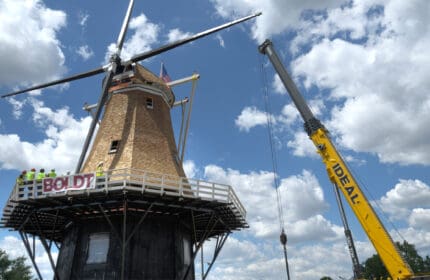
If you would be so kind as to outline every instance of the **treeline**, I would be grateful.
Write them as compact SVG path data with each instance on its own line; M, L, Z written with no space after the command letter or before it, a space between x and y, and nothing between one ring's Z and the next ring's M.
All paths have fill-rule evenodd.
M430 274L430 256L423 257L419 255L414 245L404 241L403 243L395 242L405 260L409 265L414 273L417 275L428 273ZM366 260L362 265L362 275L364 279L387 279L389 276L388 272L379 256L380 255L375 254ZM332 278L328 276L325 276L319 279L322 280L332 280Z
M409 265L414 273L418 275L423 273L430 272L430 256L423 257L419 255L414 245L404 241L403 243L395 242L405 260ZM367 279L371 279L375 278L379 279L381 277L385 279L389 276L388 272L385 267L380 258L378 254L374 254L374 255L366 260L363 265L363 276Z

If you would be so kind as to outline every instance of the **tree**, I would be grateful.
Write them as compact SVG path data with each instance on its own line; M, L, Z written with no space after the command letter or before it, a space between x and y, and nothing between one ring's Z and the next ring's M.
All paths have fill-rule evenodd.
M421 257L416 250L414 245L404 241L403 243L395 242L404 259L409 265L414 273L419 273L430 272L430 259L428 255L426 258ZM379 256L380 255L374 255L365 261L364 266L363 272L365 279L371 279L375 278L379 279L381 276L384 280L389 276L387 271Z
M365 279L374 279L374 278L378 279L381 277L386 279L388 275L388 271L386 269L379 256L379 255L375 254L374 255L366 260L364 264L363 275Z
M332 280L332 278L327 276L325 276L320 279L321 280Z
M397 242L397 244L400 250L403 254L403 256L410 266L412 270L416 273L419 273L426 272L425 264L424 260L418 253L415 248L415 246L404 241L402 245Z
M31 271L31 267L25 264L25 257L19 257L15 259L10 259L6 252L0 249L0 279L15 280L31 280L33 277Z
M424 261L425 269L426 271L430 271L430 257L428 256L427 255Z

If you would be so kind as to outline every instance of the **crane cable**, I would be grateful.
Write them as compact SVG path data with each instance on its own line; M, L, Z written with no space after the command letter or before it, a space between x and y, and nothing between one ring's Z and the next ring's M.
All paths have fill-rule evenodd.
M290 277L288 261L286 243L287 245L287 236L285 232L284 225L285 224L282 203L281 193L279 189L279 178L277 168L277 160L276 153L274 145L273 126L272 116L270 106L268 90L267 81L267 74L265 70L262 60L260 55L261 64L261 74L263 79L264 101L265 112L267 121L268 133L271 155L273 173L275 190L276 190L277 205L278 213L279 224L281 233L280 236L280 241L283 247L283 250L286 268L287 275L287 279L290 280Z

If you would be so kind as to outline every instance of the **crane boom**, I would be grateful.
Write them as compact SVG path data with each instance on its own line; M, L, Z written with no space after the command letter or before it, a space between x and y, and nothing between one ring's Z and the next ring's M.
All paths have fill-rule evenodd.
M259 46L259 50L262 54L266 54L271 62L301 115L304 121L304 126L307 133L314 144L326 167L330 181L342 192L372 244L386 267L392 279L430 279L430 276L414 276L413 272L407 263L403 258L395 244L380 220L339 153L330 139L329 132L313 114L284 66L276 53L270 40L267 40Z

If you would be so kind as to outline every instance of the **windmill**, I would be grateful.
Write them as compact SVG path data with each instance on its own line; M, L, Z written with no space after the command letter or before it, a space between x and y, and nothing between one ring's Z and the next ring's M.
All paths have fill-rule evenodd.
M15 186L5 207L2 219L3 227L18 231L39 277L42 278L35 257L35 239L39 239L48 255L56 279L194 279L194 260L205 239L215 239L215 247L212 260L203 276L206 277L230 233L248 227L245 220L246 212L231 186L186 178L175 143L169 111L175 103L175 94L165 82L142 66L138 62L260 15L259 13L230 22L147 52L136 55L126 61L122 61L120 56L132 11L135 1L131 0L116 44L116 49L107 65L62 79L3 95L7 97L104 73L102 88L74 175L30 181ZM54 244L60 252L56 264L51 253ZM94 133L100 120L100 124L95 138Z

